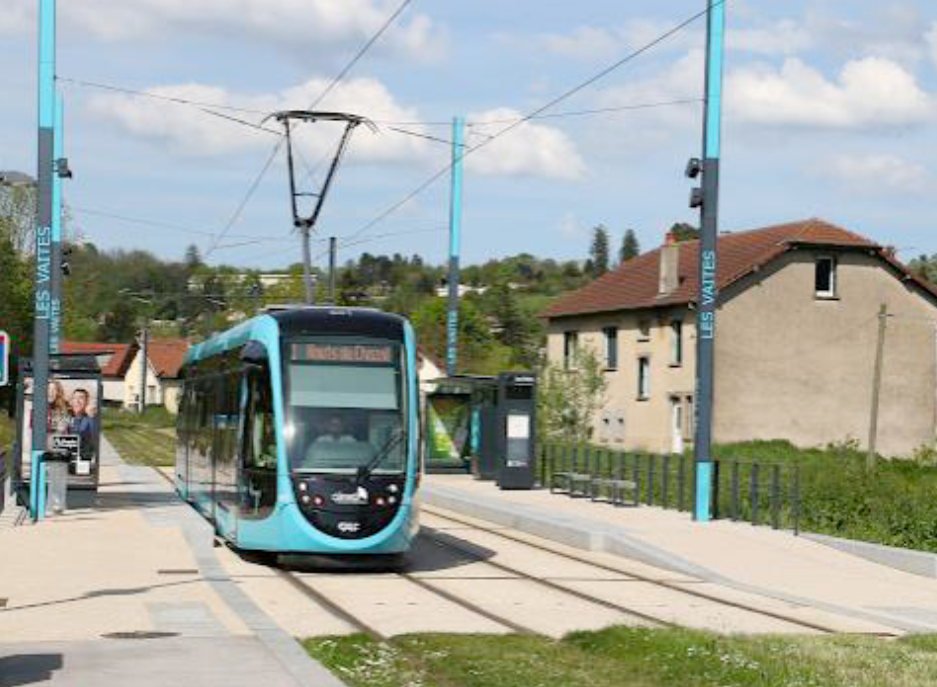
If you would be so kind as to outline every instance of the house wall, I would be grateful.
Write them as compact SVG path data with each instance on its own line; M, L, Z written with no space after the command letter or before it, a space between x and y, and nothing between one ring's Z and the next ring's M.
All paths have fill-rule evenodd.
M726 290L717 317L714 438L718 442L783 438L801 446L818 446L854 438L867 447L880 303L886 303L889 311L884 348L877 451L886 455L907 455L921 445L934 445L937 384L935 333L937 307L916 288L898 278L880 259L863 253L800 249L784 256L767 268ZM817 300L814 289L815 259L819 255L837 256L837 300Z
M588 346L604 364L606 359L604 327L618 327L618 369L605 371L608 386L603 407L598 411L594 426L594 437L597 442L614 448L668 452L674 448L672 425L672 403L677 402L681 405L683 422L680 433L685 439L692 436L692 400L695 382L695 324L692 312L685 307L553 319L548 325L547 356L551 364L562 367L564 354L564 331L579 331L579 347ZM650 361L650 391L646 399L638 399L638 359L646 355ZM676 319L682 321L683 361L681 365L672 364L672 334L670 323ZM648 337L644 337L640 330L640 322L645 320L649 323Z
M124 406L132 408L136 407L139 402L142 354L137 352L127 370L125 377ZM147 406L164 404L162 386L151 365L147 365L147 373L146 382L147 386L146 399Z
M163 404L170 413L174 415L178 414L182 390L182 380L170 379L164 379L162 382L162 392Z
M125 383L123 379L117 378L104 378L102 383L104 402L111 404L118 404L123 405L125 402Z

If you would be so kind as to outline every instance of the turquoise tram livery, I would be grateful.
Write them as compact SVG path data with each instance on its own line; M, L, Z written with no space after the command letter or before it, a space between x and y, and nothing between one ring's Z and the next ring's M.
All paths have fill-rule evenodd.
M217 534L240 550L285 554L377 555L406 553L418 530L418 490L421 472L415 344L412 326L402 317L362 308L304 307L268 312L189 348L183 368L183 386L179 416L175 480L177 491L214 525Z

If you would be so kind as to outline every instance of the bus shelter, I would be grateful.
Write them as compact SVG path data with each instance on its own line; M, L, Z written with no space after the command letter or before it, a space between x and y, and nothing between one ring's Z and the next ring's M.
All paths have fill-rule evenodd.
M49 404L46 451L68 454L68 472L67 485L69 492L97 490L99 481L101 422L100 414L103 403L103 388L100 368L94 355L55 354L50 357L49 382L44 401ZM13 486L22 501L28 501L29 483L32 476L32 413L34 394L31 360L20 360L17 383L17 434L14 447Z
M458 375L431 380L433 389L425 395L424 428L426 467L428 473L462 472L466 473L474 471L482 454L487 447L484 437L484 410L487 399L493 399L496 382L494 377L466 375Z

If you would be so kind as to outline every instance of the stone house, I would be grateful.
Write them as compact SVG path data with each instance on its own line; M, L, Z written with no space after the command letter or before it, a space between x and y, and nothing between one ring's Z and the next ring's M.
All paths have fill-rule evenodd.
M183 339L151 339L147 346L146 393L146 406L163 405L173 414L177 413L182 386L180 372L189 342ZM126 372L124 405L130 409L139 405L142 356L138 349Z
M760 439L786 439L801 447L853 440L867 446L871 421L873 385L881 306L886 306L876 449L886 456L908 455L918 447L934 445L937 419L937 289L911 274L887 247L817 218L720 236L717 281L720 293L717 313L714 391L714 441L721 443ZM556 302L544 313L548 321L547 356L552 365L570 365L577 347L589 347L604 363L609 384L604 405L596 418L595 437L601 443L628 449L677 452L692 440L696 362L695 300L698 292L698 241L669 244L637 257Z

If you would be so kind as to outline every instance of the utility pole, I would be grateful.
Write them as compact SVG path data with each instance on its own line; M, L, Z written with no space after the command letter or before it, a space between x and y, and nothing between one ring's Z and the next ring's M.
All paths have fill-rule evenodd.
M336 255L337 248L336 241L336 237L332 236L329 240L329 293L330 303L334 305L336 302Z
M140 383L139 406L139 412L141 415L145 412L146 406L146 396L148 364L149 323L147 319L144 323L141 333L141 362Z
M452 125L450 212L447 328L447 352L446 361L447 375L454 376L457 372L458 320L459 312L459 283L460 277L459 266L462 207L462 190L464 147L463 143L465 120L460 117L454 117Z
M62 325L62 292L63 284L62 261L62 183L63 173L59 168L63 155L63 137L64 105L61 93L55 92L54 142L52 188L51 263L51 307L49 353L58 353L60 349Z
M701 223L699 254L699 293L697 305L697 349L695 449L696 481L694 520L705 523L711 518L712 469L712 434L715 338L716 334L718 216L722 81L725 19L725 0L707 0L707 43L705 73L705 105L703 135L703 160L691 159L686 171L688 177L694 178L702 173L702 188L694 188L690 203L691 207L700 207Z
M880 391L884 344L888 314L886 303L881 303L878 315L878 332L872 384L871 414L870 419L868 447L866 466L868 470L874 469L876 462L876 450Z
M52 273L53 175L53 160L55 148L55 94L56 0L40 0L39 5L38 115L38 151L37 170L38 192L37 223L35 235L35 283L33 367L32 439L30 485L30 510L33 521L41 520L44 516L45 478L42 456L47 449L48 404L46 399L49 379L49 352L52 303L51 277Z

